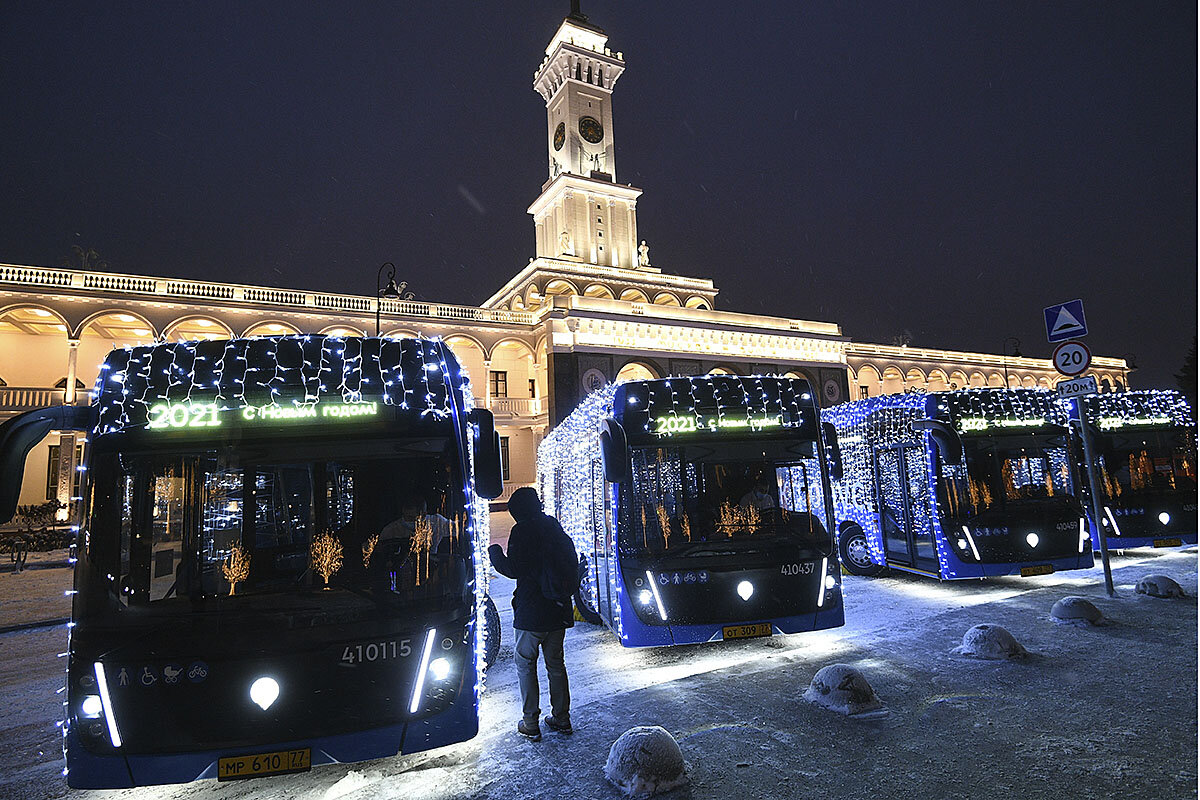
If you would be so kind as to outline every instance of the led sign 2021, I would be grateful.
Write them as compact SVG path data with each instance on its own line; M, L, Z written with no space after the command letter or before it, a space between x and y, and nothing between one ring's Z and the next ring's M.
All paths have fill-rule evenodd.
M652 422L653 434L660 437L691 433L699 431L713 431L735 429L748 429L755 432L768 428L784 427L783 414L752 415L747 417L724 418L717 416L681 416L672 414L655 418Z
M990 419L978 417L962 418L959 422L959 428L960 432L983 431L998 428L1037 428L1046 425L1046 419L1043 417L1023 419Z
M292 420L343 420L361 417L372 417L378 415L378 403L374 402L358 403L321 403L299 406L278 406L270 405L223 408L214 403L198 404L179 404L159 403L149 408L147 428L154 430L214 427L223 425L223 417L235 412L243 422L258 424Z

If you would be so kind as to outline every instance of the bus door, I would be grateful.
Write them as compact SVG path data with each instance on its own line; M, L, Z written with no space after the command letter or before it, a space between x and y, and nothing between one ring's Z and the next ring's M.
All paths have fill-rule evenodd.
M612 566L611 561L612 555L607 547L609 522L611 518L608 485L604 479L602 460L594 459L591 463L590 487L593 494L590 505L592 517L589 521L592 540L592 556L595 560L596 583L593 587L597 613L606 621L612 617L608 575Z
M880 519L887 561L937 573L937 562L932 533L929 489L925 449L920 444L875 449L875 460Z

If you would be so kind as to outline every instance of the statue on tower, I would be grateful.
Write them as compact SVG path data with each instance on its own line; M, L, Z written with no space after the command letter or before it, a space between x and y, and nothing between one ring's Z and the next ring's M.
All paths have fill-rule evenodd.
M649 253L649 249L645 240L642 240L641 245L637 248L638 252L638 265L642 267L650 267Z
M575 256L575 251L571 235L568 230L563 230L560 236L560 251L562 255Z

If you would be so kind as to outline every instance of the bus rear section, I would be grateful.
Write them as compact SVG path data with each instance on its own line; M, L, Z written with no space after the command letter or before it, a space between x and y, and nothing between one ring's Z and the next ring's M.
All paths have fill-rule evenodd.
M539 451L539 480L549 511L556 514L590 564L578 599L586 616L610 626L624 646L665 646L823 629L843 625L839 567L830 530L827 457L815 402L806 380L771 377L708 376L624 383L595 392L545 439Z
M469 390L449 350L435 341L278 337L159 345L114 351L102 371L88 429L87 477L77 558L63 725L69 785L108 788L217 778L223 780L302 771L319 764L380 758L462 741L476 735L483 632L479 623L486 580L480 553L487 540L485 504L478 493L472 459L484 471L495 455L472 434L491 425L470 409ZM13 443L13 436L0 436L0 450Z
M1079 427L1075 428L1074 454L1078 465L1092 537L1098 536L1097 524L1103 526L1110 549L1150 547L1174 547L1197 544L1197 443L1194 414L1185 397L1176 391L1144 390L1091 395L1068 401L1072 420L1084 419L1090 428L1093 462L1089 471ZM1091 501L1096 496L1099 518Z
M1070 463L1066 419L1052 394L1035 390L971 389L932 394L887 395L844 404L824 411L824 419L836 426L843 463L843 478L834 488L839 544L847 569L861 575L877 575L889 568L950 580L1015 574L1029 576L1093 566L1090 545Z

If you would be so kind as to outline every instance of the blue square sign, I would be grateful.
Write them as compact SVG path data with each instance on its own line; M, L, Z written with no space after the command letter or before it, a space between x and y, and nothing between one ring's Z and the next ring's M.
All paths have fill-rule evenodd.
M1087 335L1088 331L1085 318L1082 300L1077 299L1069 302L1046 307L1044 311L1048 341L1054 343L1082 337Z

